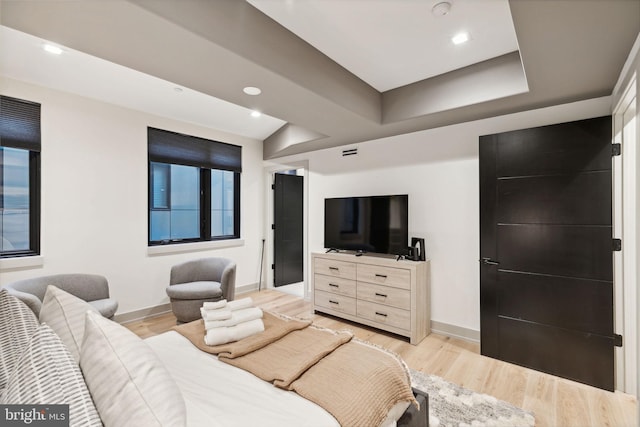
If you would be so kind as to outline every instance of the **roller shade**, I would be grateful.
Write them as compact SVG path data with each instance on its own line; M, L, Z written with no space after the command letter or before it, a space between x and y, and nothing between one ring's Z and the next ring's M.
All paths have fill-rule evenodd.
M241 147L234 145L149 127L148 132L148 151L149 161L184 165L210 169L216 169L237 172L242 172Z
M0 146L30 150L40 152L41 138L40 117L41 105L37 103L4 96L0 96Z

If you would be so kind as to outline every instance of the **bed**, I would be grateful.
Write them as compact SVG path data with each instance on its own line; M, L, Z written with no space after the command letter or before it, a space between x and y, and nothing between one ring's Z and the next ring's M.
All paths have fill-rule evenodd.
M185 337L174 331L170 331L159 335L145 339L172 375L184 397L190 426L262 426L266 427L297 426L303 427L320 426L339 426L336 420L322 408L290 391L280 389L248 372L219 361L217 357L199 350ZM238 408L241 410L229 410L229 408ZM207 378L216 378L208 382Z
M171 331L142 340L124 327L101 316L82 301L58 289L49 289L43 305L45 323L41 324L22 302L0 289L0 339L3 345L0 354L0 404L68 404L71 426L181 425L194 426L340 426L338 422L327 410L294 392L278 388L246 371L222 362L214 355L201 351L181 333ZM413 426L427 424L426 403L423 396L419 396L422 403L422 412L407 402L398 403L389 411L383 425Z

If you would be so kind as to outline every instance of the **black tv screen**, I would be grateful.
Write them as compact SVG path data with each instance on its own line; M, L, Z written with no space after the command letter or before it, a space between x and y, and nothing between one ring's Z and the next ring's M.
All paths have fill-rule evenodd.
M325 199L325 211L324 246L328 249L347 250L402 255L407 254L408 238L408 195L386 195L380 196L333 198Z

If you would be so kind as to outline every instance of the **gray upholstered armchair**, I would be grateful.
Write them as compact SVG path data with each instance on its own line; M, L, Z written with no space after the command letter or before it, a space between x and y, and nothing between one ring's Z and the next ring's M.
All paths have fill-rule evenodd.
M21 300L38 316L42 305L47 286L52 285L86 301L99 311L105 318L113 318L118 306L118 302L114 299L110 298L107 279L103 276L91 274L58 274L22 280L7 284L5 287L10 294L15 296Z
M200 310L204 302L223 300L232 301L235 295L235 286L236 264L231 260L223 258L212 257L189 261L173 266L170 275L170 285L166 291L170 299L172 310L177 319L178 323L190 322L201 317Z

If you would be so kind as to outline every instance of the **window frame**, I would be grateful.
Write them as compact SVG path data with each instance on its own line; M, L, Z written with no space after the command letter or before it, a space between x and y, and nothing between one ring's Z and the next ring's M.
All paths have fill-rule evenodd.
M40 119L41 104L34 102L0 95L0 148L8 148L24 150L29 153L28 165L29 169L29 249L12 250L0 251L0 259L34 256L40 255L41 247L41 157L40 148L41 144ZM3 176L0 176L0 207L4 209L4 187ZM14 126L15 122L25 123L24 129L20 128L16 133ZM0 152L0 157L4 156L4 152Z
M149 127L148 132L148 235L148 247L157 246L209 241L240 240L241 156L241 147L229 144ZM199 228L200 236L196 238L151 240L151 215L153 211L171 211L171 194L168 194L169 208L153 208L153 172L152 163L198 167L200 182L200 224ZM234 229L233 235L212 236L211 209L212 194L211 183L211 170L221 170L233 172L234 180L234 196L233 207ZM183 153L178 152L172 163L172 155L170 145L165 141L160 143L160 148L151 147L154 135L159 135L163 138L176 141L182 150L192 142L196 148L194 152L199 151L197 145L207 144L207 153L200 152L202 158L194 159L194 153L189 153L186 159L181 157ZM216 163L216 159L204 159L203 156L211 156L216 147L220 148L223 152L221 163ZM171 170L169 167L169 181L167 185L170 193ZM228 165L229 158L235 161L235 165ZM228 155L229 148L234 151L233 155Z
M171 204L171 171L170 164L166 163L151 162L149 163L150 169L150 178L149 205L151 210L161 211L165 211L170 210ZM155 198L152 190L155 185L155 176L151 167L151 163L157 163L166 166L168 178L167 176L167 207L155 207Z

